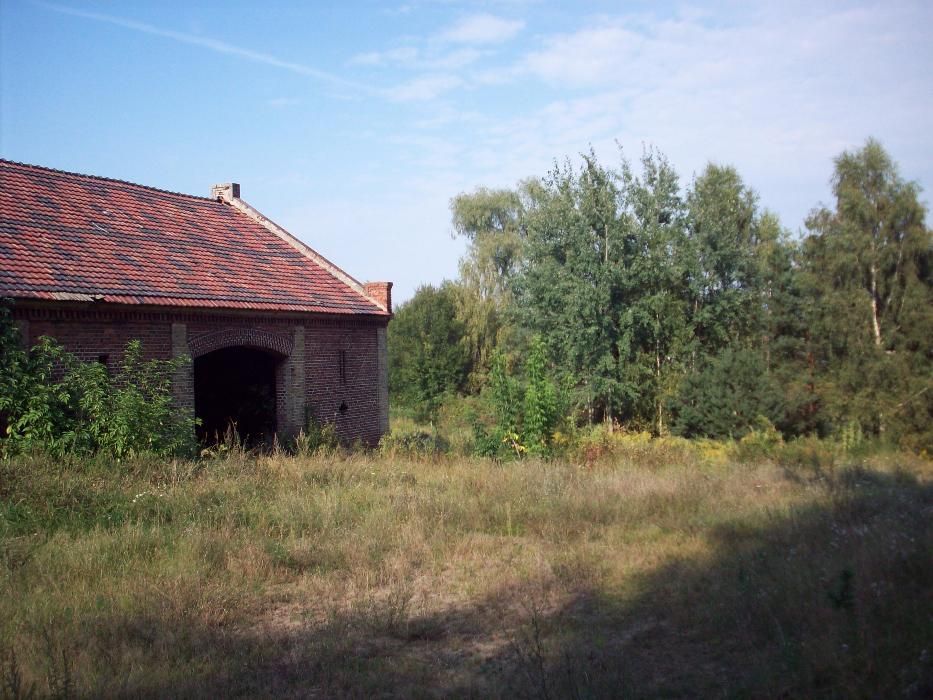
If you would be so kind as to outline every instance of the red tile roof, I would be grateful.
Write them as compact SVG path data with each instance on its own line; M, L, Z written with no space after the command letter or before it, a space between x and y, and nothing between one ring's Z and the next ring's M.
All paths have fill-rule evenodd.
M69 300L96 300L113 303L374 315L388 315L350 277L295 241L280 236L231 204L207 198L169 192L122 181L0 160L0 297Z

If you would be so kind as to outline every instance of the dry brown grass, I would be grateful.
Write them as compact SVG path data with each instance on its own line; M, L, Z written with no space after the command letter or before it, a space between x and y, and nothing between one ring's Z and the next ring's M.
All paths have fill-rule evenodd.
M232 457L198 464L54 464L38 458L0 464L0 626L5 693L88 696L464 697L919 696L931 691L931 464L901 453L859 459L843 456L736 463L722 446L644 441L601 453L595 460L503 463L466 458L383 458L376 455Z

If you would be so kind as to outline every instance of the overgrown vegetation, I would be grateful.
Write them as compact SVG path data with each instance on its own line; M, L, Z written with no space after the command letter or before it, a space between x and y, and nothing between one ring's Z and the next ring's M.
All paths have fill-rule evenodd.
M251 456L236 448L197 462L140 459L17 457L0 461L0 678L5 696L171 696L592 697L928 697L933 688L929 592L933 586L932 464L915 456L809 439L786 442L760 429L737 443L630 435L594 428L564 460L501 462L396 450L387 455L323 451L309 457Z
M918 451L933 449L933 240L916 184L904 180L880 144L870 139L863 148L838 156L832 181L835 206L816 208L806 222L807 236L796 241L759 202L756 194L731 167L711 164L684 189L673 167L659 151L647 149L637 167L625 160L613 170L585 153L581 167L559 163L546 177L521 183L513 190L478 190L452 200L454 229L470 243L457 280L437 290L426 286L397 310L390 350L394 397L415 413L437 421L454 394L478 397L476 446L489 454L492 434L515 445L523 444L515 415L503 411L500 357L520 390L530 382L532 338L544 343L546 375L560 389L558 403L565 409L555 425L579 427L603 422L632 431L739 439L766 418L787 439L807 435L838 438L851 433ZM412 323L423 329L444 329L445 353L419 353L417 335L407 333ZM436 376L457 377L431 389L421 379ZM450 301L443 307L426 303L439 294ZM551 453L552 437L534 439Z
M26 452L41 452L60 458L103 454L118 459L148 454L161 456L192 455L194 448L194 418L173 408L171 385L173 376L182 365L182 360L143 360L141 343L131 341L125 349L120 370L112 376L102 363L80 361L51 338L43 338L32 349L24 350L7 305L0 305L0 457Z

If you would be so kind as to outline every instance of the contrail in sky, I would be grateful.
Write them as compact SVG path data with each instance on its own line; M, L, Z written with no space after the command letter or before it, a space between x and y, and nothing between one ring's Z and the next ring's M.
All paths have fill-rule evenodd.
M344 79L331 73L302 64L283 60L271 55L243 48L215 39L161 28L140 22L104 14L86 11L50 3L37 2L38 5L59 13L106 23L139 32L205 48L212 51L239 57L257 63L268 65L302 75L308 76L335 86L352 89L370 94L379 94L378 90L364 84Z

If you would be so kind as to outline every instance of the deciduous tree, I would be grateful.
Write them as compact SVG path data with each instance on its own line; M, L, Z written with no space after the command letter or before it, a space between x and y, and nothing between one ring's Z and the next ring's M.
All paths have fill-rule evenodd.
M455 285L448 282L436 288L428 284L419 288L412 299L399 306L389 327L389 382L393 400L415 409L420 419L432 418L445 394L462 390L469 370L469 354L464 341L464 327L457 317Z
M804 281L810 303L811 343L821 374L821 392L827 401L830 417L837 425L847 420L857 421L862 429L877 434L893 433L892 437L914 432L910 425L919 421L929 426L933 417L933 360L930 340L933 336L933 278L931 274L933 238L925 223L925 209L919 201L919 186L902 179L893 161L877 141L869 140L863 148L838 156L832 181L836 207L815 209L806 223L810 232L804 247Z
M490 368L492 354L497 347L508 344L511 326L507 317L512 301L512 281L523 259L524 218L526 203L535 188L535 182L521 183L515 190L480 188L471 193L461 193L450 202L455 233L468 241L467 252L460 262L460 278L456 290L457 313L464 326L465 337L471 354L472 376L470 380L475 390L483 384Z

